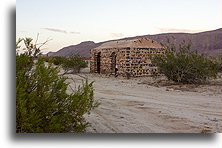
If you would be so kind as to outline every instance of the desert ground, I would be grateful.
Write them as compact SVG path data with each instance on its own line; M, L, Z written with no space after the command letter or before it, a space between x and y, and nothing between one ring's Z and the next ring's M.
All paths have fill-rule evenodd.
M211 80L207 84L197 85L181 85L170 82L163 77L157 78L147 77L127 79L123 77L118 77L95 74L85 73L84 72L79 74L68 74L70 85L70 87L74 88L81 84L83 79L87 77L90 82L94 81L95 94L94 95L95 99L101 103L99 107L93 110L90 114L85 116L91 126L87 129L87 133L216 133L221 132L222 110L221 106L222 102L221 91L221 79L220 77L215 80Z

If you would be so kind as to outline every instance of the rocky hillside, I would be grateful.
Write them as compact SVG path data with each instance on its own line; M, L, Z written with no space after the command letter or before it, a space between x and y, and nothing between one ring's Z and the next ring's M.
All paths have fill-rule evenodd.
M51 55L52 56L63 56L67 57L75 54L78 54L87 58L91 57L90 56L90 49L96 48L97 47L101 45L103 43L95 43L92 41L87 41L83 42L79 43L81 44L73 45L66 47L63 48Z
M139 38L143 37L152 39L157 41L163 44L166 44L168 39L177 46L183 41L189 41L189 39L192 43L192 47L190 47L194 50L196 50L200 53L204 53L210 56L221 56L222 50L222 28L220 28L220 29L198 33L192 33L194 34L188 33L169 33L152 35L148 35L138 36L120 39L118 40L132 39ZM54 53L51 53L50 56L70 56L74 54L78 54L87 58L91 57L90 56L90 49L91 49L95 48L108 41L97 43L92 42L94 41L86 41L79 44L66 47L65 47Z

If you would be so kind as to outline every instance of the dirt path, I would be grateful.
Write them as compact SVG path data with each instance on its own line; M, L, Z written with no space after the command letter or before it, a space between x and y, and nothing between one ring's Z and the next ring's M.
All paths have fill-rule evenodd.
M185 91L170 89L166 87L156 87L142 83L147 79L145 78L136 78L128 80L121 78L110 77L108 78L104 76L88 74L81 74L81 76L75 75L67 75L74 79L76 83L71 82L72 88L81 83L82 77L87 77L90 81L94 81L95 95L95 99L100 101L101 105L92 112L91 114L86 116L87 120L91 123L91 127L87 129L87 132L98 133L189 133L212 132L221 132L222 111L221 106L222 101L221 98L221 86L212 86L200 88L195 88L195 92L189 91Z

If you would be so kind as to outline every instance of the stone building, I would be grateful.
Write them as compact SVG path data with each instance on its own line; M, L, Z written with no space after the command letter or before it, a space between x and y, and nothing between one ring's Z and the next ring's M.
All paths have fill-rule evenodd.
M98 47L97 48L91 49L90 54L91 57L90 62L90 72L95 73L99 73L103 74L128 76L129 75L134 77L151 75L153 72L157 70L157 69L151 62L149 55L156 54L163 54L165 53L165 49L162 45L155 41L150 39L144 38L140 38L138 39L113 41L105 43Z

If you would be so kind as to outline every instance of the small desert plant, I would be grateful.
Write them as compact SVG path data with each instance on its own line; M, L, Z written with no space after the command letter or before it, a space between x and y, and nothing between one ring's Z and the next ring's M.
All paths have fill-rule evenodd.
M86 68L87 66L87 62L85 62L84 58L78 55L74 55L70 57L65 60L64 61L62 64L62 66L65 71L66 74L69 70L70 71L73 73L77 73L80 72L81 67L82 68Z
M52 57L52 62L53 64L59 66L57 65L62 65L66 59L65 57L59 56L55 56L57 57Z
M94 108L98 106L98 102L94 101L94 97L93 82L89 83L86 79L81 86L79 86L77 90L70 94L67 93L68 83L66 83L66 78L58 75L59 69L51 64L45 66L43 58L38 58L37 62L33 62L33 57L38 55L39 51L36 51L37 47L30 42L26 44L27 52L20 54L17 53L16 58L16 131L19 133L49 133L80 132L84 132L89 123L84 119L84 114L89 113ZM19 47L17 43L15 48ZM23 39L25 43L26 39ZM29 42L32 39L28 39Z
M52 59L54 58L51 57L41 57L44 61L48 63L52 63Z
M155 55L151 57L152 63L153 63L158 67L158 71L163 74L170 80L172 80L176 82L185 83L199 83L203 82L207 79L213 77L214 79L219 71L220 71L218 67L219 67L217 63L209 58L203 55L198 54L196 51L192 51L190 48L192 43L188 43L184 42L179 45L179 49L177 51L175 46L172 43L171 46L166 47L166 54L162 55Z
M219 66L219 71L222 72L222 55L221 55L217 58L218 68Z

